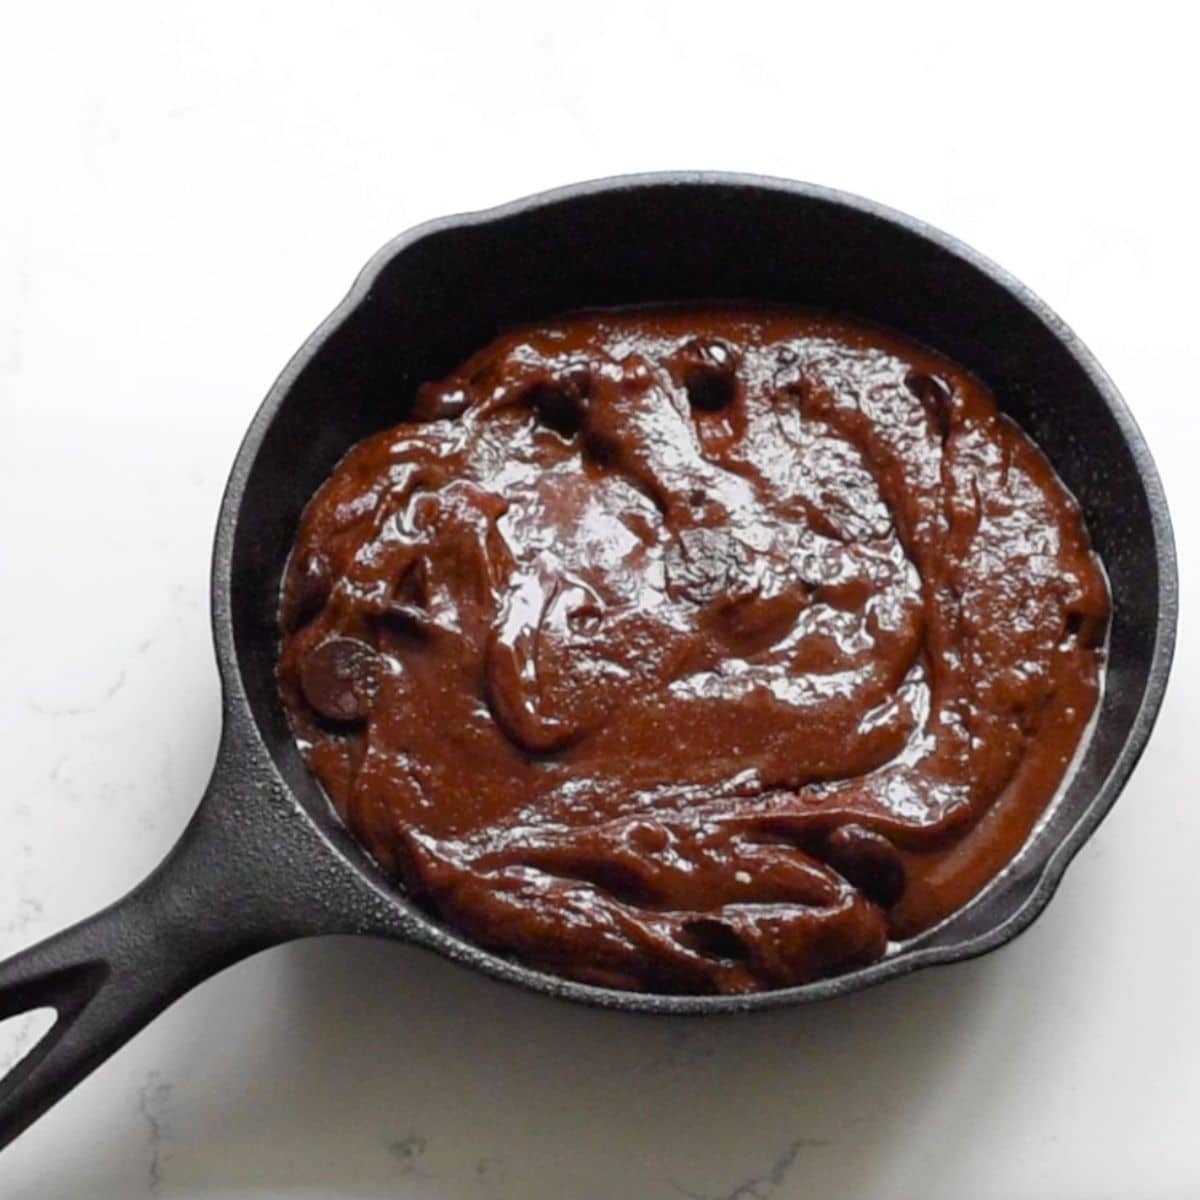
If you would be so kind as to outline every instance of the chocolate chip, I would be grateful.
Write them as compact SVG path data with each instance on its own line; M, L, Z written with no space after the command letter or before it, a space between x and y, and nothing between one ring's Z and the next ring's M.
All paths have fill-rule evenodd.
M580 432L583 424L582 406L578 398L570 391L552 384L540 384L529 390L528 401L540 422L568 440Z
M685 389L689 403L693 409L705 412L717 412L729 406L737 396L736 356L733 350L719 339L697 338L688 342L673 355L670 361L672 373Z
M736 380L732 375L707 368L692 368L683 379L691 408L705 412L717 412L729 406L736 396Z
M637 851L648 854L657 854L667 849L671 840L670 835L662 825L650 820L638 820L631 824L626 831L626 840Z
M749 958L749 950L741 936L729 924L714 918L697 918L686 922L682 925L680 940L691 949L708 957L728 961L743 961Z
M1107 620L1105 616L1078 611L1072 611L1067 614L1065 622L1064 637L1078 646L1093 649L1103 645L1107 629Z
M565 368L561 373L531 385L524 397L541 422L564 438L570 439L580 432L584 424L585 408L591 385L591 374L585 366L573 365Z
M567 617L568 624L573 631L579 634L588 635L593 634L600 629L602 614L600 607L594 604L583 604L570 612Z
M890 907L897 902L905 890L906 882L905 867L894 845L886 837L855 824L847 824L835 830L826 840L824 858L845 879L874 902L885 908Z
M321 716L328 720L341 723L362 721L369 711L379 684L381 661L376 651L367 643L349 637L334 637L318 645L305 656L300 666L300 686L306 701Z

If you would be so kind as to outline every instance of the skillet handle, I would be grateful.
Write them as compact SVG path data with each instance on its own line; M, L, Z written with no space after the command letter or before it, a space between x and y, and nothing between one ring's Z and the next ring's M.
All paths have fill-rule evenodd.
M11 1141L169 1005L200 982L248 955L307 933L323 932L318 923L301 915L300 924L257 883L262 872L253 848L264 833L261 814L239 828L230 818L230 801L214 792L215 782L180 840L166 860L148 879L107 909L0 963L0 1020L47 1006L56 1010L57 1020L43 1038L0 1079L0 1149Z

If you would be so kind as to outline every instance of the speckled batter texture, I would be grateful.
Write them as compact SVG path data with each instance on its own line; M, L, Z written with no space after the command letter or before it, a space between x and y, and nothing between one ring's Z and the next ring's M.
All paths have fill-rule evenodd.
M740 992L795 984L863 964L959 908L1012 858L1059 786L1098 701L1110 598L1076 505L1037 448L997 410L985 386L954 364L897 336L844 321L784 312L710 309L586 314L502 336L445 380L396 401L398 425L354 447L307 508L284 582L279 683L303 752L343 817L384 868L442 918L484 945L577 980L667 992Z

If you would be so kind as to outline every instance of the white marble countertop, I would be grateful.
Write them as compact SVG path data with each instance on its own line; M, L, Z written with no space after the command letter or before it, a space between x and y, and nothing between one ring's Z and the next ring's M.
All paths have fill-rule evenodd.
M1163 5L1141 4L1118 25L1049 5L1008 5L988 19L972 5L739 6L707 20L696 5L487 5L279 4L26 5L8 15L0 60L0 645L4 786L0 791L0 957L112 901L152 867L182 829L207 779L220 715L207 616L207 559L221 488L242 432L275 374L379 243L420 219L614 171L705 165L806 178L864 193L937 223L1008 266L1072 322L1122 387L1157 456L1175 514L1185 607L1174 676L1155 739L1121 803L1074 865L1048 913L1013 946L978 962L929 972L844 1001L757 1018L691 1023L599 1014L507 990L412 949L345 939L283 947L233 969L182 1000L0 1156L4 1200L335 1197L505 1200L848 1197L875 1200L1170 1198L1200 1196L1195 1130L1200 1119L1200 961L1196 958L1200 657L1189 607L1198 579L1200 405L1194 369L1198 254L1192 46ZM16 1052L10 1024L0 1031L0 1058Z

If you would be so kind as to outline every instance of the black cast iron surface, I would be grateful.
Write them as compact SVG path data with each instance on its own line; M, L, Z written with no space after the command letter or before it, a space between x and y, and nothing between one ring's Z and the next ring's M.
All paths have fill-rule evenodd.
M1072 331L1028 290L976 252L918 221L853 196L790 181L713 173L676 173L587 182L482 212L433 221L397 238L374 256L345 299L289 363L256 415L233 466L218 521L212 573L213 629L223 688L224 730L214 774L197 813L161 868L114 906L0 965L0 1018L49 1005L59 1019L42 1041L0 1082L0 1146L8 1142L175 999L207 977L254 952L291 939L330 933L370 934L420 944L512 984L597 1006L650 1013L731 1013L835 997L925 966L973 957L1011 940L1044 909L1072 858L1112 805L1146 744L1166 686L1176 630L1177 579L1169 512L1148 448L1116 389ZM439 377L507 326L581 308L712 299L780 302L872 320L927 343L981 375L1004 408L1036 439L1080 502L1112 584L1114 604L1107 683L1093 733L1067 786L1014 862L967 909L868 967L808 985L745 996L664 996L616 991L565 981L493 955L439 925L390 886L337 820L293 744L275 687L276 602L280 577L302 508L351 443L395 421L397 403L422 381Z

